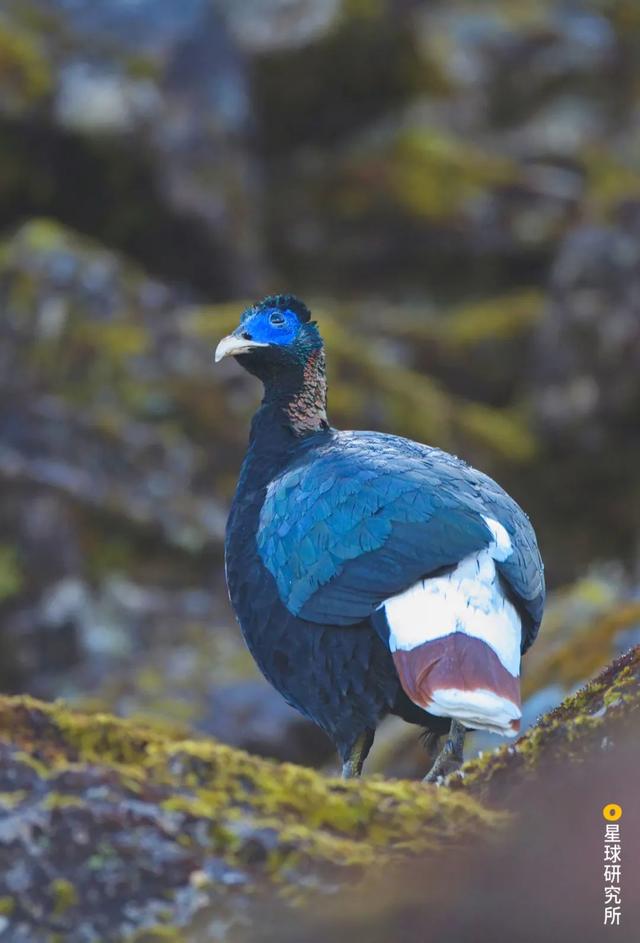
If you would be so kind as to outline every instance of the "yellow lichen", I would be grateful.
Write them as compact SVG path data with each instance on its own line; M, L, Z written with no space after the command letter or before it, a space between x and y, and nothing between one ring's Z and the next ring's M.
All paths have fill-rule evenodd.
M147 826L156 830L193 860L193 885L205 892L210 883L205 870L198 870L211 854L258 885L259 879L289 902L301 901L306 887L299 874L332 874L331 882L348 875L351 885L364 877L372 867L420 853L439 854L453 846L502 836L516 813L493 810L483 803L493 798L495 789L512 789L522 780L539 774L551 764L582 764L606 738L628 724L640 709L640 649L635 649L609 667L601 676L549 714L514 745L465 764L461 775L450 777L444 789L413 782L370 779L346 782L324 777L312 770L267 761L206 739L192 739L171 728L150 727L104 715L86 715L71 711L63 703L43 704L28 697L0 698L0 736L17 758L37 754L36 770L45 770L39 788L55 780L50 794L40 788L28 801L55 812L52 822L67 814L64 803L41 801L56 794L58 780L83 804L82 815L91 816L92 804L82 773L104 784L97 813L102 816L107 802L108 822L117 822L116 831L99 834L83 865L97 875L104 866L120 863L119 834L143 804ZM53 916L61 918L79 902L73 883L62 877L48 888ZM162 917L157 932L163 937ZM68 815L78 814L70 804Z
M11 916L11 915L15 909L15 903L14 899L10 897L5 895L6 896L0 896L0 915L7 917Z
M556 757L562 764L581 763L601 741L605 731L611 732L617 727L631 724L640 711L640 646L631 650L608 667L597 677L530 728L516 743L465 763L460 772L450 777L448 782L451 787L485 797L499 784L505 786L505 777L509 775L509 787L513 788L522 779L536 774L543 760L548 764Z
M407 130L395 142L386 171L388 188L403 208L413 214L438 220L450 217L489 187L512 181L516 170L508 160L483 152L478 148L434 130Z
M0 19L0 80L3 96L3 110L11 112L19 112L25 107L29 107L43 98L51 90L51 76L43 53L40 49L37 40L30 33Z
M543 312L543 294L533 290L524 290L499 297L477 302L455 309L439 320L441 341L451 346L466 348L485 341L493 343L519 335L539 321Z
M82 807L84 804L84 800L77 796L51 792L43 799L43 807L48 810L61 809L66 809L74 807Z
M0 544L0 601L8 598L18 593L22 589L24 582L24 576L15 547L5 544Z
M565 639L554 645L543 660L538 662L532 670L526 669L523 681L523 693L525 697L550 684L559 684L568 689L591 675L606 664L611 659L613 642L620 632L640 623L640 603L632 602L617 605Z
M632 159L625 164L619 159L613 158L611 154L604 149L590 148L583 155L587 180L588 196L596 209L602 212L607 210L622 200L631 200L640 196L640 174L636 160Z
M143 929L126 938L126 943L186 943L187 938L181 930L173 927L156 926Z
M219 853L242 857L243 845L236 830L240 822L251 822L252 828L273 830L277 845L267 861L267 870L278 870L292 856L339 866L365 865L369 861L409 851L439 847L441 843L499 828L505 819L464 796L424 788L420 783L368 780L359 783L328 779L308 769L267 761L206 739L187 739L174 729L146 726L100 714L88 715L72 712L62 703L46 705L26 697L0 699L0 736L27 755L37 730L38 764L47 778L84 763L113 771L122 787L137 795L150 786L172 789L160 806L165 812L183 814L209 823L210 840Z
M12 809L21 804L24 800L27 794L25 790L16 790L11 792L0 792L0 805L6 809Z
M53 914L57 917L63 916L69 909L77 905L78 901L78 896L76 891L72 884L67 880L61 878L57 878L52 881L50 885L50 891L53 901Z

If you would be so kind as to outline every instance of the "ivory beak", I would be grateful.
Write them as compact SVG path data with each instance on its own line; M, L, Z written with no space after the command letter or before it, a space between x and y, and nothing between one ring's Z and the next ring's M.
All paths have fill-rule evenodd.
M226 357L244 353L256 348L269 346L268 344L251 340L232 334L222 337L215 351L214 359L216 364Z

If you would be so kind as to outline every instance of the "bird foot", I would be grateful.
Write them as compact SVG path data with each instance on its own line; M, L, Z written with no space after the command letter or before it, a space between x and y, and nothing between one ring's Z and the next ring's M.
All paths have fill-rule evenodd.
M346 780L347 779L355 778L361 776L361 771L356 764L351 761L346 761L348 762L343 763L341 771L341 778Z
M463 760L454 756L448 749L449 740L443 749L427 774L423 780L424 782L435 783L459 769L462 764Z
M464 760L463 751L466 728L457 721L452 720L449 735L441 751L422 782L436 783L460 768Z
M375 730L367 729L355 741L347 755L343 757L343 762L341 774L343 779L349 779L357 777L361 775L363 765L373 742Z

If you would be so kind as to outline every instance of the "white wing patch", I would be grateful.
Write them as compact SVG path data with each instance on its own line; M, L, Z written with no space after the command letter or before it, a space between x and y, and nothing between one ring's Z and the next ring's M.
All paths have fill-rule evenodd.
M493 543L488 548L493 558L499 562L503 562L510 556L513 551L511 540L507 531L503 525L494 519L483 515L482 516L494 539Z
M390 630L389 646L391 651L410 650L426 642L458 632L480 639L492 648L502 664L512 676L519 676L522 627L520 618L514 606L504 595L497 577L495 560L504 561L512 551L511 541L505 528L492 518L484 518L495 540L489 547L465 557L455 569L445 575L419 581L400 594L390 597L382 603Z

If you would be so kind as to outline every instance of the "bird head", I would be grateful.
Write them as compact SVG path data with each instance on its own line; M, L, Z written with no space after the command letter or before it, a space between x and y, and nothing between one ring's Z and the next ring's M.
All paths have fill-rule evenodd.
M322 349L322 341L315 322L311 320L311 313L304 303L292 295L274 295L256 303L242 313L238 327L219 342L215 352L215 361L219 362L226 357L233 355L245 369L264 380L278 374L283 375L304 369L310 357Z

